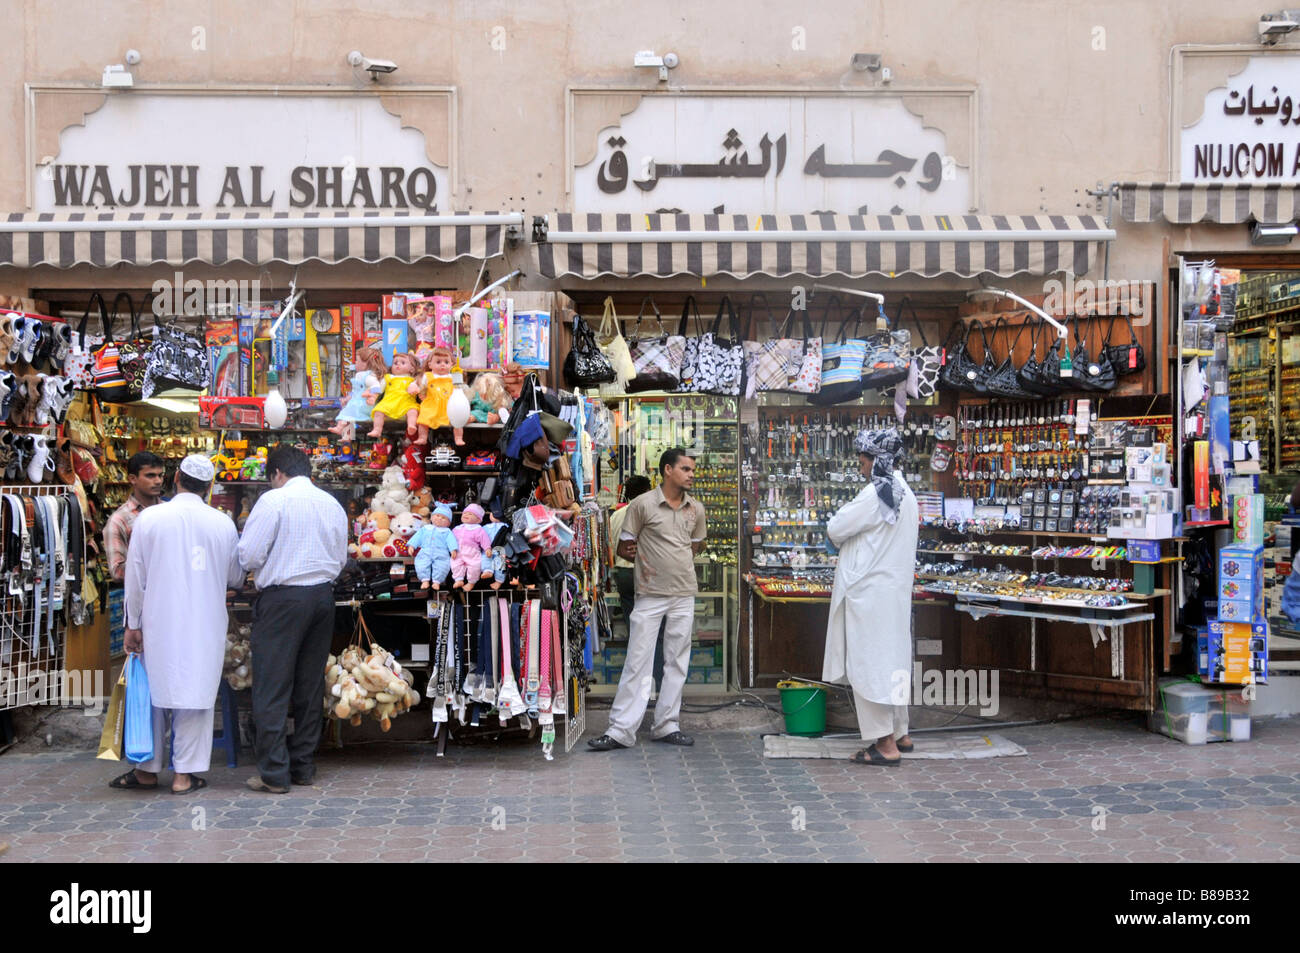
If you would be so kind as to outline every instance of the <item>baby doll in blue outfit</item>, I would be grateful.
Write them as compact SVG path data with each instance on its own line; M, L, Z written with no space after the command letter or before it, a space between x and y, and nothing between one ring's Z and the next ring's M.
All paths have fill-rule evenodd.
M433 589L438 590L451 571L452 559L458 556L458 543L450 527L452 516L450 508L441 503L435 509L430 523L422 527L408 542L408 548L415 553L415 569L423 590Z
M506 564L505 543L508 536L506 524L501 522L491 522L484 525L483 529L492 541L492 546L483 563L483 571L491 571L493 575L493 581L490 585L492 589L499 590L506 580L507 569Z

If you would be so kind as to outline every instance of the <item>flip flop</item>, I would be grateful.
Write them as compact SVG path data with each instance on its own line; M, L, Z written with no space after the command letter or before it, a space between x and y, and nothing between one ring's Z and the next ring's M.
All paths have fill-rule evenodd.
M181 790L172 789L171 794L179 796L187 795L204 788L208 786L206 779L196 775L191 775L191 783L188 788Z
M874 744L855 753L851 759L853 763L864 765L896 766L901 763L902 758L889 759L882 755Z
M133 769L113 779L109 784L110 788L121 790L155 790L158 786L157 780L152 784L142 784L137 777L134 769Z

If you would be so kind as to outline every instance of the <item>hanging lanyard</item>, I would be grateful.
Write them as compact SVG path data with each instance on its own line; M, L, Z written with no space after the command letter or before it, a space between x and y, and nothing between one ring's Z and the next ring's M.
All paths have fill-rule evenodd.
M549 629L553 614L552 610L542 609L540 613L541 619L541 624L539 632L540 650L540 671L541 675L538 696L538 709L543 718L543 725L545 720L552 712L552 692L551 665L552 647Z
M540 600L528 600L525 605L522 623L525 629L527 644L526 656L527 666L523 696L530 713L537 709L540 684L539 667L540 633L540 617L541 605Z
M560 627L560 612L550 611L550 622L551 658L553 669L554 698L552 708L554 714L565 714L567 709L564 673L564 660L561 646Z
M500 719L503 727L507 724L509 718L524 711L526 707L515 684L511 657L509 603L503 597L499 602L501 645L501 671L500 688L497 701Z

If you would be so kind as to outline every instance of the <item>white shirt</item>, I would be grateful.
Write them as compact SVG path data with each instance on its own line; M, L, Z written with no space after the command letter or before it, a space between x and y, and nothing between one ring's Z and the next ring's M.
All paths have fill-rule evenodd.
M244 576L237 555L238 534L229 516L207 505L195 494L180 492L170 501L144 509L135 521L129 544L124 577L128 627L142 629L144 662L154 706L161 708L212 709L222 673L227 625L226 589L240 584Z
M347 558L348 520L344 510L334 497L317 487L305 476L291 477L281 488L269 490L259 498L246 521L238 547L239 560L246 571L254 571L254 583L259 590L274 586L309 586L332 582L342 570Z

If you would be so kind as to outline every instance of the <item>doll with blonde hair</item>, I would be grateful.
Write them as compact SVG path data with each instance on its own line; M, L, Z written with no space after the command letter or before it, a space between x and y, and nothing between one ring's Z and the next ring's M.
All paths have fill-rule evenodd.
M415 383L419 368L418 360L411 354L403 352L394 355L391 371L383 376L383 395L381 399L373 392L366 394L366 402L373 406L372 417L374 425L368 436L380 437L386 422L390 419L405 417L407 437L416 436L419 405L408 389Z
M455 387L451 372L455 364L455 357L449 348L438 346L427 353L424 373L407 388L412 397L419 400L419 411L417 421L418 435L415 442L422 445L428 444L428 430L451 426L447 411L448 402ZM463 445L463 431L457 428L454 435L456 445Z
M356 353L352 369L354 373L349 397L337 416L335 425L328 429L346 441L355 439L355 424L371 420L373 412L366 399L368 394L380 392L382 380L388 371L380 351L372 347L362 347Z
M474 379L471 405L471 416L477 422L492 425L499 424L508 418L512 404L500 375L493 373L481 373Z

